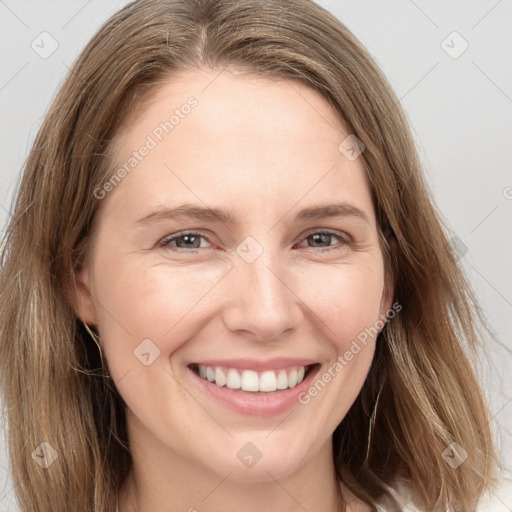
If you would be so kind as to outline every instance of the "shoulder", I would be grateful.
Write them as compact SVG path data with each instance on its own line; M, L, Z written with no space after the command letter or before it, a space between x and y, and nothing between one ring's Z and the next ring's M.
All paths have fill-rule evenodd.
M475 512L512 512L512 480L504 478L497 480L496 486L486 492L479 502ZM413 505L410 493L406 491L405 487L398 484L392 492L402 508L402 512L422 512ZM388 512L387 508L383 507L379 507L377 512Z
M500 478L493 488L488 490L481 499L475 512L512 512L512 479ZM405 486L398 482L390 491L400 505L402 512L424 512L415 507L412 502L412 496ZM347 508L348 512L370 512L371 508L356 497L350 491L344 484L340 483L345 498L348 506ZM384 505L377 505L377 512L389 512L389 508Z

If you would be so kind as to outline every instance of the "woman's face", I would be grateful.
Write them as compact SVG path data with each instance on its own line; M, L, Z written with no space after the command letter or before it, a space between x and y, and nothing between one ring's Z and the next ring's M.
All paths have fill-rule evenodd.
M126 404L132 449L142 456L179 457L194 465L240 481L282 477L322 455L330 454L332 433L352 405L365 381L374 353L376 323L391 305L384 296L385 276L374 210L358 146L350 150L349 133L334 111L318 93L297 82L242 77L225 71L197 71L171 79L124 122L114 147L116 176L110 184L100 183L94 194L101 198L91 255L78 274L80 317L89 324L97 324L111 375Z

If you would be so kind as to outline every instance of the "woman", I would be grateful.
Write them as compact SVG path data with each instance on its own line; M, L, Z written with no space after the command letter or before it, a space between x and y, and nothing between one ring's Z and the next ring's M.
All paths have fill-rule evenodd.
M479 308L450 250L441 220L428 194L410 132L396 97L366 50L337 19L312 2L146 0L130 4L106 22L80 55L49 112L28 159L2 254L0 347L2 386L9 424L9 445L16 490L23 511L296 510L388 510L471 511L493 483L497 463L486 405L474 373Z

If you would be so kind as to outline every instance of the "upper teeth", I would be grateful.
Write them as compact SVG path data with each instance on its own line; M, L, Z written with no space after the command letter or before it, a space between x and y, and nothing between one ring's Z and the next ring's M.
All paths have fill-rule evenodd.
M252 370L239 370L234 368L218 367L212 367L199 364L198 367L200 377L214 383L219 386L225 386L231 389L240 389L244 391L261 392L270 392L294 387L301 383L304 378L305 372L305 366L266 371L259 373Z

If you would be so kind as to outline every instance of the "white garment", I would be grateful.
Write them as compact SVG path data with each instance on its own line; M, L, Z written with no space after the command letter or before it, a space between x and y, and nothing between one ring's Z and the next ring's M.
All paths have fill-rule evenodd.
M501 479L498 487L490 493L489 491L480 502L478 507L477 512L512 512L512 480L505 479ZM422 512L410 504L405 496L405 490L399 487L401 492L394 491L393 494L402 507L402 512ZM378 512L388 512L381 506L377 506ZM116 503L116 512L119 512L118 503Z
M501 479L498 487L490 492L480 501L479 505L478 512L512 512L512 480L506 479Z
M512 480L502 478L499 482L498 486L484 495L480 501L476 512L512 512ZM404 488L399 486L393 493L402 508L402 512L427 512L421 511L412 505L410 497ZM377 506L378 512L388 512L383 506Z

